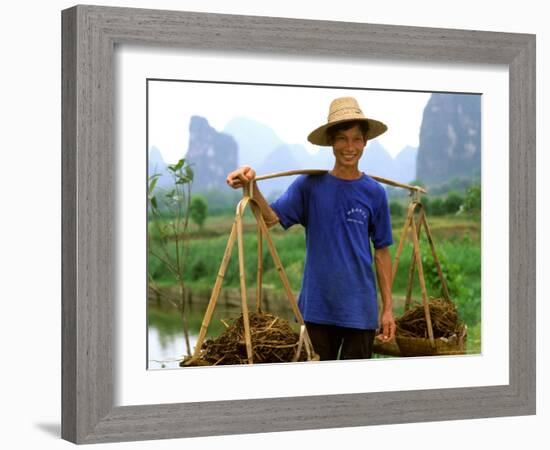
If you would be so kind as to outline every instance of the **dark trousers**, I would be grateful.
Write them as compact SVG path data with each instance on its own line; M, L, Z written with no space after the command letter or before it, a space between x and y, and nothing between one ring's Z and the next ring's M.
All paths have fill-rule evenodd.
M314 349L316 353L320 356L320 360L353 359L367 359L372 357L373 346L375 330L366 330L306 322L306 327Z

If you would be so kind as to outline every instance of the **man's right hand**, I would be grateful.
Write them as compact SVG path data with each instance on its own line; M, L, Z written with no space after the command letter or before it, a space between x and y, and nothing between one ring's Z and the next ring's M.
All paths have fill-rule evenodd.
M249 166L243 166L238 169L228 174L226 181L229 186L235 189L240 188L255 178L256 174L255 170Z

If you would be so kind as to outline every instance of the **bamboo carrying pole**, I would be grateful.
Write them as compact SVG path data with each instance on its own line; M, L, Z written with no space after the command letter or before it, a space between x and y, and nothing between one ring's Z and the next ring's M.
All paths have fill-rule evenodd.
M277 177L304 174L320 175L329 172L325 169L299 169L297 170L293 170L273 173L259 176L255 177L256 181L264 180ZM404 188L415 192L428 193L425 189L419 186L415 186L397 182L393 180L369 174L370 177L384 184L391 185L391 186Z

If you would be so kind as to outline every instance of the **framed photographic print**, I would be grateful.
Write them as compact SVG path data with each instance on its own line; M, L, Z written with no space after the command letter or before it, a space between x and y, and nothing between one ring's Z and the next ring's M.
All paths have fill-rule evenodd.
M63 397L62 436L69 441L87 443L217 435L528 414L535 412L535 38L531 35L88 6L77 6L63 11ZM394 222L402 226L410 199L398 190L421 181L439 202L423 203L436 245L448 286L439 286L437 268L426 260L425 285L460 299L458 311L467 324L470 338L465 354L413 358L395 357L366 360L294 362L279 364L224 364L225 350L212 360L217 367L181 367L201 336L207 303L222 292L217 307L235 304L240 312L244 284L254 290L254 282L262 276L266 291L256 294L268 311L286 302L286 293L275 288L283 271L292 291L300 289L304 240L303 232L270 228L274 242L286 266L284 271L267 257L258 262L249 241L256 238L255 215L242 216L244 242L231 234L236 205L242 195L225 184L226 173L244 162L254 165L259 175L291 169L332 169L332 149L309 146L304 135L325 122L331 98L356 97L366 115L373 115L388 125L388 134L366 144L364 172L400 183L387 189ZM293 178L280 177L257 182L270 202L284 191ZM223 291L213 293L219 267L232 235L235 243ZM441 130L439 144L448 153L446 158L432 157L421 146ZM402 174L394 161L410 144L415 170ZM395 277L400 309L407 302L407 267ZM450 196L452 180L457 190L463 173L468 173L468 201ZM230 326L225 310L206 325L217 323L210 340ZM359 208L342 211L358 227L365 213ZM446 247L446 238L457 229L468 230ZM289 343L299 357L305 338ZM175 349L163 354L171 335L177 335ZM452 225L438 216L443 207L449 208ZM170 257L179 254L186 260L180 271ZM452 155L458 141L469 157ZM372 156L392 153L379 167ZM299 337L301 330L290 314L289 323ZM182 314L194 304L198 311L195 316ZM394 248L398 247L401 229L396 226ZM445 111L450 111L456 122L444 121ZM431 236L419 245L427 253ZM247 261L239 261L236 254L247 251ZM400 259L409 263L410 246ZM294 257L284 249L303 250ZM179 332L189 324L187 339ZM393 166L393 173L377 168ZM479 206L478 216L468 215Z
M226 184L226 175L245 163L256 168L258 174L271 174L258 182L255 189L274 202L297 177L296 171L334 167L333 149L308 143L305 131L316 126L315 120L335 96L353 95L369 111L383 118L390 130L378 139L369 141L358 163L358 170L372 174L386 186L394 239L393 260L400 244L405 254L412 254L413 242L402 243L400 233L416 190L406 183L422 183L432 196L421 201L429 222L435 253L442 268L442 281L433 261L425 258L424 283L431 294L442 290L452 296L464 325L452 323L449 336L437 336L449 349L441 354L479 354L481 350L481 218L481 94L364 89L336 86L262 84L151 78L146 85L148 166L150 205L148 217L148 367L157 369L180 367L183 353L192 355L199 339L202 317L211 298L216 305L206 323L209 337L226 342L220 347L213 340L208 360L211 365L236 364L249 359L237 344L244 329L235 334L228 317L238 318L241 311L239 268L235 257L227 264L218 295L213 291L240 195ZM258 297L254 287L259 273L262 286L260 300L250 312L265 311L273 314L254 315L256 321L267 324L255 362L272 363L293 359L290 343L298 343L299 325L284 288L287 281L293 291L301 287L304 269L305 243L304 227L294 227L286 234L280 226L271 229L283 270L266 254L261 256L261 268L255 258L245 258L247 297ZM497 77L506 98L507 81L505 72L492 73L470 70L467 78L463 69L459 87L482 90L488 104L483 115L492 117L491 124L506 123L506 107L490 110ZM399 316L413 298L421 298L420 286L411 282L408 262L397 267L392 285L393 306ZM146 57L157 72L176 74L175 65L185 71L184 57L172 54L163 61L135 50L121 59L121 66ZM367 210L353 204L344 209L345 223L366 236ZM254 214L244 217L244 241L248 253L258 242ZM392 346L375 346L375 355L400 356L395 342ZM378 62L356 80L364 82L386 68ZM418 313L424 316L423 305L419 301L408 314L414 322ZM323 290L344 296L344 290L332 281ZM430 322L447 314L444 302ZM425 83L442 70L433 69L422 77ZM305 72L305 67L299 69L287 61L288 73ZM188 171L194 175L192 180L174 183ZM430 252L425 234L421 235L422 248ZM281 327L270 327L274 312ZM209 66L206 58L199 58L201 67ZM301 359L312 358L304 348ZM343 320L333 314L324 320ZM321 71L326 81L330 67ZM322 249L326 243L309 243ZM454 349L449 342L452 335L456 342ZM503 222L508 211L500 210ZM298 115L285 111L298 108ZM216 56L216 64L227 58ZM174 168L183 157L181 169ZM493 234L490 239L507 239ZM285 283L279 279L285 270ZM134 100L139 94L125 96ZM401 66L400 77L407 70ZM438 152L438 145L448 150ZM336 237L338 229L329 231ZM463 341L457 342L462 330Z

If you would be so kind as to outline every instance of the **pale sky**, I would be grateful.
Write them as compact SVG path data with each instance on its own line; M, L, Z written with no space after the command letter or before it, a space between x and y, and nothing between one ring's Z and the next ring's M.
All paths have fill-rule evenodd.
M171 163L182 157L187 150L189 137L188 128L191 115L198 115L206 118L211 126L221 132L229 121L237 117L246 117L270 126L281 140L288 144L301 144L314 153L317 149L307 141L307 135L316 128L326 123L330 103L335 97L352 96L356 98L365 115L383 122L388 126L388 131L377 139L393 157L408 145L417 147L423 110L431 93L396 91L387 91L241 85L228 85L204 83L149 81L149 147L156 146L161 152L165 161Z

